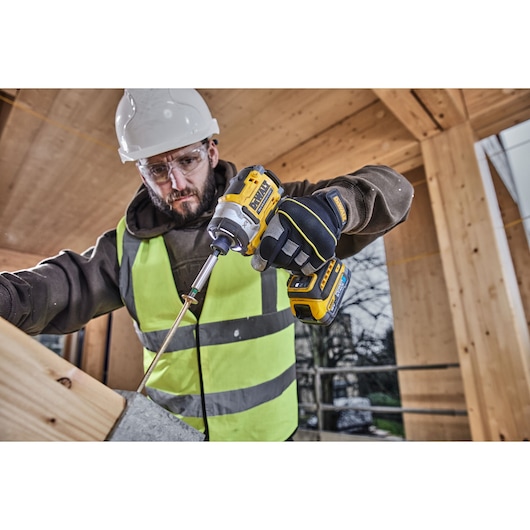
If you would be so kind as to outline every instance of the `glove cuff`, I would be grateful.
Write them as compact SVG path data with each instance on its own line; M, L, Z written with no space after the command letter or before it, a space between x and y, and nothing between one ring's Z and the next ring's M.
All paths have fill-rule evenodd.
M326 192L316 192L314 195L325 199L327 203L330 207L334 214L336 221L336 227L338 231L337 236L340 235L348 220L346 207L343 199L340 193L337 189L333 189Z

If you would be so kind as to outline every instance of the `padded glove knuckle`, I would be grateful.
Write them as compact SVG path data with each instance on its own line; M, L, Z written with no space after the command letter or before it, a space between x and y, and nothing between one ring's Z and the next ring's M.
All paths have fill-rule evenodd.
M273 266L310 274L321 267L325 263L334 256L336 245L342 229L346 222L346 211L339 192L334 190L305 197L283 199L262 238L261 243L256 253L259 257L253 259L252 266L258 270L262 270L269 266Z

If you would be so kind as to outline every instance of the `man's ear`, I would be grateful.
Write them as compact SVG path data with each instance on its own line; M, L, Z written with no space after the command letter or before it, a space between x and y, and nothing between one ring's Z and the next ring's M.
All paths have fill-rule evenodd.
M208 156L212 167L214 168L217 166L219 159L219 152L217 147L217 143L213 140L209 140L208 152Z

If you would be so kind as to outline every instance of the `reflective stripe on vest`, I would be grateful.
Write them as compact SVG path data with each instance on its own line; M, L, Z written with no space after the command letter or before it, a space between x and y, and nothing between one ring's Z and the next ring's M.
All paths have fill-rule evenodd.
M168 352L161 357L146 386L147 393L155 401L201 431L205 430L204 418L207 418L209 438L213 440L283 440L296 429L298 412L297 408L293 319L285 286L288 275L286 271L270 269L260 274L251 268L249 259L230 251L226 256L221 256L212 272L199 323L191 312L187 312L168 347ZM146 370L182 306L176 289L163 237L140 240L126 233L123 220L118 227L118 252L121 265L120 290L125 303L136 322L137 333L144 346L144 364Z
M217 416L244 411L278 397L292 382L295 375L295 368L292 364L285 372L281 374L273 381L269 381L253 387L225 392L210 393L205 396L205 405L210 416ZM165 393L151 388L149 393L153 400L172 412L179 414L185 411L185 416L202 418L202 407L201 396L178 396Z

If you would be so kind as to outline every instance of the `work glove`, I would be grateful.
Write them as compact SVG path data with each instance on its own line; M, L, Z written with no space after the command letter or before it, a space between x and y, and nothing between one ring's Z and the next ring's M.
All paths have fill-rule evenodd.
M309 275L313 273L334 257L336 245L342 229L345 225L347 220L346 209L342 198L337 188L326 192L317 192L311 196L295 198L286 198L281 201L276 212L262 236L261 242L251 260L252 267L258 271L262 271L271 266Z

